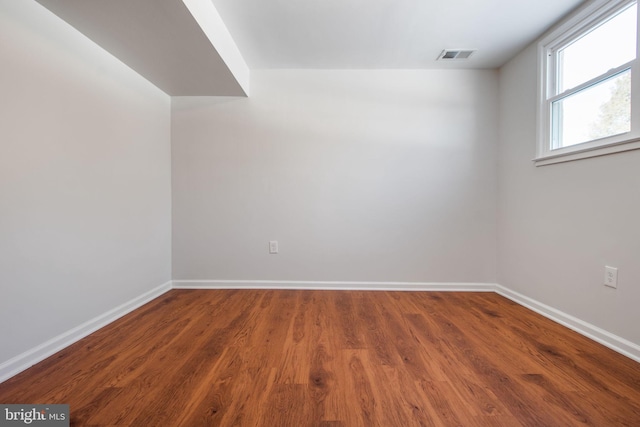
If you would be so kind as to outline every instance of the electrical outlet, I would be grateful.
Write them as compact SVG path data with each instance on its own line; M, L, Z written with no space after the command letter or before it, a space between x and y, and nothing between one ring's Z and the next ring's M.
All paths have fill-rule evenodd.
M274 240L270 241L269 242L269 253L272 254L278 254L278 241Z
M615 288L617 288L617 277L618 269L613 267L605 266L605 270L604 285L608 287Z

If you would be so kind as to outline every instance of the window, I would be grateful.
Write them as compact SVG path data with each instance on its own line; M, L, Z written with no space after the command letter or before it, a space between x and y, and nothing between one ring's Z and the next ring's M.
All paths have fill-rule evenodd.
M637 58L638 44L638 13L636 1L624 0L596 0L578 12L544 38L539 45L539 74L540 78L539 97L537 166L640 148L640 71Z

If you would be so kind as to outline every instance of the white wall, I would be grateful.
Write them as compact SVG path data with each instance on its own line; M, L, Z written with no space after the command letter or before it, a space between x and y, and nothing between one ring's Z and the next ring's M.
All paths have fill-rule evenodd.
M0 251L0 363L30 349L170 280L170 98L38 4L32 1L0 0Z
M640 151L536 168L531 162L535 149L536 46L530 46L497 73L490 71L253 71L251 98L173 98L171 120L169 97L37 4L30 1L0 0L0 331L0 363L113 308L171 279L171 168L173 172L173 275L174 279L465 282L495 282L640 344L640 314L635 305L640 299ZM619 267L619 290L602 286L604 264ZM281 254L267 255L267 240L280 240ZM170 136L174 142L170 161Z
M274 70L252 72L252 94L251 98L179 97L172 98L173 254L173 279L357 281L495 282L496 224L497 75L495 71L348 71ZM275 238L280 244L279 255L268 255L268 241Z
M525 295L636 343L640 343L640 311L638 307L640 294L640 150L535 168L531 160L535 154L536 96L536 50L533 44L500 70L499 108L500 112L499 187L499 269L498 282ZM603 286L605 264L619 268L618 289L614 290Z

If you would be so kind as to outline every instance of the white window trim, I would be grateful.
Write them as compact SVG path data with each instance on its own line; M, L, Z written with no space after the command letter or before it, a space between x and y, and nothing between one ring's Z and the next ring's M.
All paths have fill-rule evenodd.
M631 104L631 128L629 132L558 149L551 150L551 129L550 116L551 100L559 97L550 98L555 82L547 76L555 69L554 56L549 53L566 44L568 40L573 39L604 17L631 4L633 0L595 0L579 10L542 38L538 44L538 88L537 135L537 149L536 156L533 160L536 166L540 166L557 163L616 153L629 150L640 149L640 55L636 52L636 59L605 74L609 77L627 69L631 70L632 77L631 85L632 89ZM576 92L602 79L602 75L567 92ZM640 50L640 39L636 45ZM640 38L640 28L637 33ZM640 3L638 9L640 14Z

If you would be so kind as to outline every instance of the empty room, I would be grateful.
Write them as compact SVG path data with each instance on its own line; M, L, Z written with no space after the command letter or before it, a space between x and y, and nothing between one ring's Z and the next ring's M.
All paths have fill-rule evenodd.
M605 0L438 0L0 0L0 426L509 426L640 426L640 67L637 1Z

